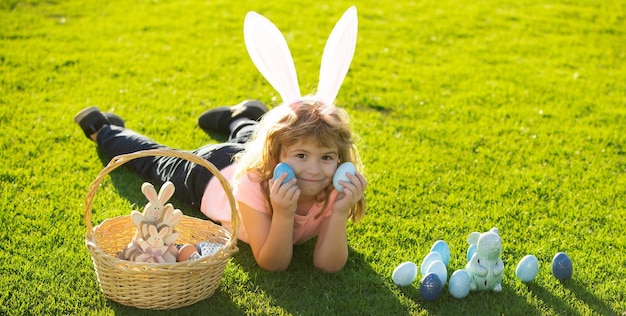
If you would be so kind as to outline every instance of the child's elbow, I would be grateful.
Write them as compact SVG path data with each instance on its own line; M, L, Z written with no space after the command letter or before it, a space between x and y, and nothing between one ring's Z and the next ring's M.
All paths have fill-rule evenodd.
M322 261L315 261L314 264L315 267L327 273L331 273L332 274L337 273L342 270L345 265L345 261L340 262Z
M258 262L257 263L261 269L262 269L269 272L282 272L286 271L289 265L287 264L288 265L265 264Z

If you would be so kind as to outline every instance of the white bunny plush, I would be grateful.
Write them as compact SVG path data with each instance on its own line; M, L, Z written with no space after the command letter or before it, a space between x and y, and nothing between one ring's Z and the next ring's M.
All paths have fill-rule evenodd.
M290 105L305 99L311 99L322 102L325 106L334 106L334 102L343 81L349 69L355 51L358 25L356 8L352 6L345 12L332 31L327 41L322 58L317 92L313 95L303 98L300 92L294 62L284 36L272 22L255 12L250 12L246 15L244 23L244 39L249 54L253 62L261 73L281 96L283 105Z
M500 256L502 252L502 242L497 228L493 228L486 233L472 232L467 239L469 245L476 245L476 252L466 265L466 270L471 277L470 290L477 291L492 290L498 293L502 291L502 283L504 268L504 264Z

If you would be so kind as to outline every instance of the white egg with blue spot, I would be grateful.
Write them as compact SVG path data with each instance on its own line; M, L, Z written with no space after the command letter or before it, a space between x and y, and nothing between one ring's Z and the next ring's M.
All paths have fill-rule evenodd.
M333 177L333 185L336 189L337 191L342 192L343 190L343 186L338 181L351 182L347 176L346 174L348 173L352 175L356 175L356 167L350 162L343 162L337 169Z

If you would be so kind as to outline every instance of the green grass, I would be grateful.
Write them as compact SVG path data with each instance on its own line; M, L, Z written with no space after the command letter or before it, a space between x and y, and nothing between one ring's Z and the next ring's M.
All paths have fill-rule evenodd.
M170 146L189 150L221 138L201 132L195 120L204 110L252 97L276 105L276 93L254 68L243 46L242 21L247 10L258 11L274 21L285 33L295 59L303 92L314 91L322 48L331 27L349 5L356 4L359 11L359 39L352 67L337 100L350 113L366 167L368 212L362 223L349 226L350 259L343 272L331 276L311 268L312 242L296 248L296 258L286 273L265 273L255 265L249 248L244 244L228 266L219 289L208 300L174 311L178 314L363 314L384 315L397 314L626 315L626 155L626 5L623 1L561 0L481 1L433 0L411 1L300 1L118 1L5 1L0 2L0 286L0 314L154 314L112 303L101 294L84 241L83 211L85 191L106 162L71 119L83 107L95 105L123 116L128 126ZM420 299L418 282L403 290L391 282L391 271L402 261L420 262L436 239L446 240L453 251L448 273L465 266L466 237L473 231L484 231L497 226L503 239L505 272L503 293L474 293L459 301L444 293L435 303ZM94 205L94 223L132 211L145 203L139 190L141 179L126 170L118 170L102 185ZM526 253L538 256L541 268L535 282L525 285L515 279L515 265ZM568 253L574 262L574 276L561 283L550 274L550 260L559 250Z

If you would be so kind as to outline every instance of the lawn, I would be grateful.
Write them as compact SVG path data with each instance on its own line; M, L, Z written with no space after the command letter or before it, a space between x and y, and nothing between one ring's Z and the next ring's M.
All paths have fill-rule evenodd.
M1 0L0 9L0 311L4 315L220 314L227 315L436 315L626 315L626 86L626 4L622 1L520 0L320 1L74 0ZM72 120L75 113L89 105L123 116L127 126L171 147L189 149L225 140L219 135L208 135L197 127L196 118L207 109L256 98L274 107L281 100L258 72L245 51L242 32L244 14L252 9L268 17L283 31L290 46L304 94L315 91L322 48L335 22L350 5L356 5L359 16L359 37L353 64L336 101L350 113L369 184L366 194L369 209L363 221L348 227L350 259L342 272L328 275L311 267L312 242L296 247L294 261L285 273L267 273L256 266L249 247L244 242L226 269L220 286L213 296L189 307L163 312L137 310L106 299L100 290L85 242L85 197L88 187L107 162ZM394 267L407 260L420 264L436 240L446 240L452 251L447 275L466 266L467 238L472 231L484 232L494 227L500 230L505 268L502 293L472 293L459 301L445 291L434 303L420 298L419 278L409 287L397 287L390 278ZM122 167L103 182L94 203L92 224L142 208L146 201L140 190L142 179ZM514 277L516 264L528 253L539 258L539 272L534 282L522 283ZM551 275L551 258L558 252L566 252L573 261L573 278L561 282Z

